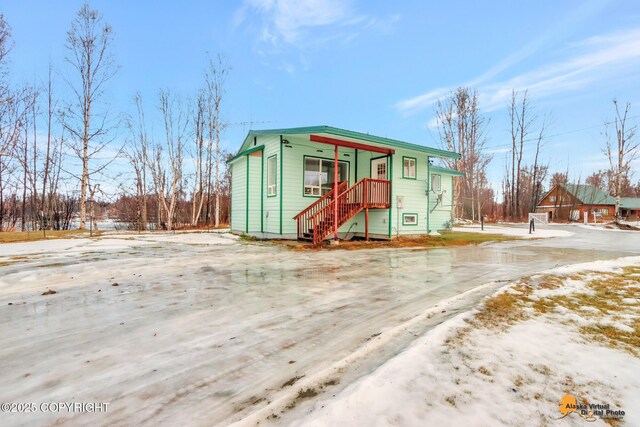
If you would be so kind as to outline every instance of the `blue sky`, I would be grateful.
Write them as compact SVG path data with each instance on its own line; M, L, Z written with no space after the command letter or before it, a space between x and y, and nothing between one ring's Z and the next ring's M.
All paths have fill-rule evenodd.
M459 1L455 2L312 0L251 0L233 1L91 1L91 6L100 10L115 31L114 56L121 69L108 86L111 111L131 112L133 94L140 90L149 107L154 107L159 88L169 88L185 95L193 94L201 84L207 52L224 54L232 68L223 111L231 123L254 122L253 128L277 128L324 124L437 147L437 131L433 128L434 102L462 84L479 89L482 109L489 120L487 145L496 154L488 176L496 189L503 175L505 149L510 140L506 104L512 88L528 91L539 115L549 115L552 120L543 154L552 171L567 171L582 179L595 169L606 167L606 160L601 153L603 121L613 117L612 98L632 102L631 124L640 121L640 5L634 1ZM56 88L62 96L67 89L62 78L70 72L64 61L66 32L82 1L3 1L0 9L12 27L15 46L11 56L14 79L45 80L49 57L56 68ZM231 152L236 150L250 126L238 123L227 130L224 143Z

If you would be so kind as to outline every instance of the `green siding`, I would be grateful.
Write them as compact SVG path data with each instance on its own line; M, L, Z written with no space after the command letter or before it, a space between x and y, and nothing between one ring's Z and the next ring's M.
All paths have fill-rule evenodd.
M430 226L431 231L441 231L451 226L453 203L452 183L453 178L451 175L447 175L441 172L437 172L441 175L441 196L437 193L430 191L429 201L430 209L429 228ZM432 169L432 174L435 174Z
M261 231L262 199L261 193L263 177L262 176L262 152L257 152L254 154L246 156L249 161L249 175L248 192L249 196L248 211L248 218L249 216L248 226L246 229L248 233L260 233Z
M303 196L303 169L305 156L333 159L334 149L331 145L310 142L307 135L286 135L285 139L291 143L286 146L280 143L280 135L258 135L254 147L265 146L262 151L258 150L236 159L232 165L232 231L272 237L295 238L297 230L293 217L317 199ZM425 193L429 188L429 170L427 154L398 148L393 156L393 165L389 164L388 173L392 173L392 209L373 209L369 211L369 234L374 237L423 234L428 232L428 226L432 231L444 229L451 221L452 203L451 196L452 176L440 171L442 178L442 196L439 202L437 194L430 192L428 201ZM349 184L353 185L360 179L371 176L371 159L385 156L359 149L356 159L356 150L340 147L339 160L349 162ZM266 159L277 154L277 196L266 197L267 172ZM365 235L363 211L340 228L341 233ZM403 157L416 158L416 179L403 179ZM402 225L402 213L414 213L418 215L418 225ZM246 214L247 176L249 180L248 190L249 200L249 223L245 221ZM397 210L397 196L404 196L403 209ZM248 173L246 167L248 157L250 167Z
M263 229L266 236L273 235L279 235L280 231L279 223L280 221L280 201L281 193L280 188L281 182L280 159L280 139L276 134L271 136L258 136L259 142L265 146L264 151L265 164L264 173L264 185L262 191L264 192L263 218ZM274 155L278 156L277 157L276 165L277 169L276 175L277 185L277 193L275 197L266 197L267 174L266 159Z
M244 232L246 225L246 175L247 177L246 159L241 159L234 162L232 166L232 178L231 215L231 230L234 232Z
M405 235L424 234L426 231L427 217L427 207L425 190L427 190L427 168L428 156L424 154L406 150L396 150L396 154L394 157L394 175L393 190L392 233L392 237ZM403 179L403 157L411 157L416 158L416 179ZM416 214L418 218L418 225L403 224L402 218L404 213ZM399 197L403 197L403 206L399 210L397 203Z

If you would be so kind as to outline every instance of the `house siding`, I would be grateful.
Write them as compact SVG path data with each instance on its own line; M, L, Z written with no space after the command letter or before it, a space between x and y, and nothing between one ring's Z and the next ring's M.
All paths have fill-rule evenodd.
M231 189L232 193L231 202L231 231L238 233L244 233L246 228L246 190L247 162L246 158L240 158L232 164L232 170Z
M249 173L248 175L249 183L247 187L248 191L248 209L245 210L248 212L248 225L245 229L247 233L254 234L262 232L261 221L261 217L263 208L262 204L263 200L261 197L263 160L262 151L258 151L247 156L246 155L249 167Z
M283 135L257 135L254 139L244 142L243 151L258 146L258 150L232 160L232 196L231 231L238 233L245 233L266 238L297 238L297 222L292 218L319 198L304 195L304 157L317 157L334 161L334 146L311 142L308 135ZM349 187L363 178L371 177L371 159L383 157L388 157L387 179L391 179L391 209L369 209L369 236L373 238L391 238L404 235L418 235L450 227L451 221L453 176L440 172L442 183L441 197L430 191L426 194L430 187L429 155L421 152L397 147L393 156L386 156L380 153L339 146L339 160L349 162ZM365 212L362 211L341 226L338 232L341 238L365 235ZM277 156L276 166L277 195L267 196L268 172L267 162L271 156ZM403 160L406 156L416 159L416 178L403 178ZM403 214L416 214L418 221L415 225L403 223ZM398 209L398 197L403 197L403 207Z
M263 214L263 233L265 237L276 237L280 235L280 218L281 182L282 174L280 168L280 141L279 136L268 135L270 136L258 137L260 144L264 145L264 171L262 191L264 192L263 198L264 202L262 216ZM267 186L268 182L267 171L267 160L274 155L276 156L276 196L267 197Z
M429 174L432 175L437 174L441 175L441 189L440 193L432 191L429 192L429 205L430 215L429 232L442 231L451 228L452 221L453 197L453 176L445 174L441 172L433 172ZM430 175L429 188L431 188L431 177Z

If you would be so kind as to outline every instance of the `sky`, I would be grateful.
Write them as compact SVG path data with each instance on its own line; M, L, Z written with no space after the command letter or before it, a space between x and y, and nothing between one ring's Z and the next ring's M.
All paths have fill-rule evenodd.
M436 102L461 85L479 90L481 112L487 120L486 145L494 157L487 176L497 192L505 170L505 157L510 138L507 105L512 89L527 90L538 117L548 118L547 136L541 157L554 173L567 171L577 180L609 165L602 152L604 123L614 118L613 99L632 103L629 124L640 123L640 3L633 1L577 0L521 2L505 1L453 1L447 2L362 0L128 1L91 0L90 5L102 13L115 32L112 52L120 70L108 84L106 98L111 112L133 113L133 95L140 91L150 111L156 107L159 90L165 88L190 97L201 87L208 55L224 54L230 69L222 112L230 124L224 136L224 146L235 153L248 130L319 125L327 125L437 147L440 143L434 122ZM0 11L11 26L15 45L12 51L10 69L15 80L45 81L49 60L53 63L55 91L63 98L69 90L65 80L73 76L66 61L65 36L83 1L1 0ZM526 145L525 161L531 161L534 145ZM116 139L126 139L126 130L118 129ZM159 116L147 113L159 125ZM640 178L637 162L634 182Z

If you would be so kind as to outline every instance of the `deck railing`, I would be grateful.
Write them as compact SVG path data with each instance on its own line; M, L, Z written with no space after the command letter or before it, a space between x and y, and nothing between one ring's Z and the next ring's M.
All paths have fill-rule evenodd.
M318 212L322 210L330 203L335 193L331 191L321 197L305 209L296 215L293 219L297 221L297 235L299 239L306 233L313 228L312 221L312 217ZM338 192L339 194L347 188L348 181L343 181L338 184Z
M298 222L298 239L308 234L314 244L318 244L328 237L334 230L334 218L337 211L339 227L345 223L363 209L390 208L390 181L370 178L363 178L350 188L339 188L337 200L327 195L294 217Z

